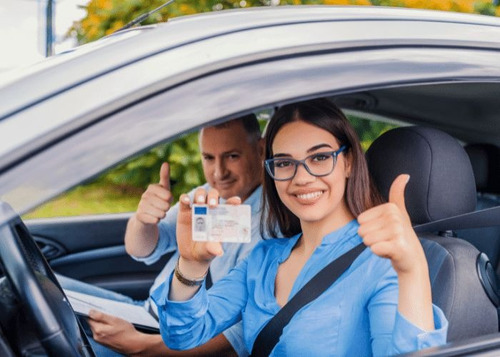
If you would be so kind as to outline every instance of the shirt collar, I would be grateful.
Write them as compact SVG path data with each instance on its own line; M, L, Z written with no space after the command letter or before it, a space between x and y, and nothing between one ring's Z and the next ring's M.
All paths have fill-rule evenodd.
M358 227L359 229L359 224L355 218L345 225L336 230L331 232L323 237L321 245L329 244L340 243L338 242L346 241L357 235ZM293 247L302 234L303 233L299 233L287 239L289 241L289 245Z
M345 225L334 231L333 231L325 236L322 241L322 245L335 244L348 241L355 235L356 237L359 226L359 224L355 218Z
M260 211L260 207L262 190L262 186L260 184L252 193L243 203L251 206L251 213L254 214L258 213ZM226 199L220 198L219 200L220 204L224 204L226 203ZM206 190L210 189L210 185L209 187L207 183Z
M262 191L262 187L260 184L252 193L243 203L251 206L251 210L252 214L254 214L260 211L260 206Z

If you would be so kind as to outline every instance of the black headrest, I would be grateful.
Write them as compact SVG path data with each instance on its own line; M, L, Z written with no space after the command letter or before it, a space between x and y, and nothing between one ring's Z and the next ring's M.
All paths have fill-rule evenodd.
M470 161L463 147L451 136L441 131L434 129L414 126L394 129L385 133L375 140L366 154L370 172L382 195L387 199L390 187L394 179L400 174L406 173L410 175L410 180L405 191L405 200L408 212L413 224L421 224L473 211L476 205L476 191L474 177Z
M475 178L477 191L484 193L491 193L496 194L500 193L500 148L491 144L471 144L464 147L469 156L472 166Z

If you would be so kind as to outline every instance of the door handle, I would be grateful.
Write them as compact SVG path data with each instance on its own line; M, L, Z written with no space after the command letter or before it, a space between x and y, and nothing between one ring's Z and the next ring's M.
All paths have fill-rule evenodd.
M66 249L60 244L51 240L45 238L37 237L36 236L35 240L42 253L48 261L49 260L62 256L66 253Z

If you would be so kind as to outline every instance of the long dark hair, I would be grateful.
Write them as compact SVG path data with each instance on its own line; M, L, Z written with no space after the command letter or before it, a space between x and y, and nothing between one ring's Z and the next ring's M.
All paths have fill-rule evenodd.
M311 124L327 131L335 137L341 146L345 145L347 150L343 153L352 157L351 174L347 181L346 190L344 197L347 206L351 213L356 217L364 211L383 202L382 198L375 187L370 177L366 161L357 134L341 110L327 99L315 99L282 106L273 116L266 129L265 138L266 146L265 159L273 158L272 145L278 132L285 124L296 121L301 121ZM290 237L301 232L300 221L281 201L277 192L274 181L268 174L264 172L263 189L263 210L266 214L267 218L261 222L261 235L276 237L280 236Z

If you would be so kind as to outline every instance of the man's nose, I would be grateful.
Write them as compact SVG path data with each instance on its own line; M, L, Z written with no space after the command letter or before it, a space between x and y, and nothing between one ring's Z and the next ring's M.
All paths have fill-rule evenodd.
M215 165L214 176L216 179L220 179L225 177L226 176L228 171L224 162L224 160L216 160Z

